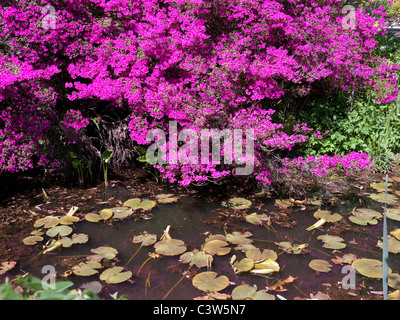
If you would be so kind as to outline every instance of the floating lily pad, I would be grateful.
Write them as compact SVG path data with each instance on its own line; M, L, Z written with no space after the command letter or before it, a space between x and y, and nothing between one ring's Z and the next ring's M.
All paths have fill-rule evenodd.
M101 291L103 287L103 285L98 281L94 281L90 282L87 282L83 283L80 287L80 289L89 291L95 294L99 294Z
M44 234L45 233L43 229L36 229L34 230L30 233L31 235L40 236Z
M274 251L269 249L265 249L262 251L258 248L254 248L256 249L251 249L247 251L246 252L246 257L253 260L255 263L260 262L264 260L269 259L275 260L279 257L278 256Z
M381 218L382 214L379 212L375 210L364 208L361 208L354 210L351 212L352 216L349 216L349 220L356 224L365 226L369 224L374 225L378 223L377 219Z
M239 210L247 209L251 206L252 202L251 201L244 198L234 197L236 198L232 198L227 201L222 202L222 204L223 206Z
M270 221L270 217L268 215L264 214L261 214L253 213L251 214L246 216L246 221L254 225L263 225L263 221L267 222L269 225Z
M152 209L153 207L157 205L157 204L155 201L146 199L142 201L142 200L138 198L135 198L125 201L123 205L130 208L134 210L139 210L148 211Z
M72 240L74 244L83 244L87 242L88 240L89 239L87 234L79 233L75 234L72 235Z
M187 252L182 255L181 254L180 261L184 263L189 263L190 266L194 265L199 268L208 266L212 264L213 259L212 255L205 253L207 252L201 251L193 251L191 252Z
M209 235L205 240L205 242L210 242L208 241L216 240L227 241L226 236L221 234L217 234L213 235Z
M283 241L285 242L281 242L277 243L278 247L287 253L298 254L302 253L304 249L309 245L307 244L292 244L291 242Z
M341 214L333 213L331 211L325 210L319 210L314 213L314 217L318 219L323 219L327 221L328 222L336 222L341 220L342 218Z
M239 251L243 251L241 252L245 253L249 250L253 249L257 249L253 244L249 243L245 244L241 244L237 245L234 249Z
M163 240L158 242L154 244L154 246L156 253L168 256L173 256L181 254L187 250L185 243L181 240L177 239L166 239L168 240Z
M400 209L390 208L388 208L386 214L387 218L397 221L400 221Z
M314 270L320 272L327 272L331 271L332 265L328 262L324 260L318 259L314 259L316 260L312 260L309 264L309 267Z
M36 245L37 243L38 242L43 241L43 237L39 236L29 236L23 239L23 243L26 245Z
M235 300L275 300L275 296L270 294L265 290L263 290L257 291L257 287L256 285L252 286L246 285L241 285L236 287L235 287L232 292L232 299Z
M158 202L164 204L176 202L178 201L178 199L177 197L173 197L173 194L160 194L155 196Z
M93 213L89 213L85 215L85 219L90 222L94 222L95 223L100 221L104 219L98 214Z
M46 235L50 237L60 236L61 237L69 235L74 230L70 227L65 225L62 225L53 227L52 228L47 230Z
M67 248L72 246L74 243L72 239L68 237L63 237L59 240L59 244L60 242L62 246L63 247Z
M123 206L128 207L129 207L134 210L138 209L141 202L141 199L139 198L133 198L128 200L123 203Z
M395 196L391 194L387 194L387 198L385 202L385 193L379 193L377 194L370 194L369 197L370 198L373 200L381 203L394 204L397 202L398 202L398 198Z
M393 273L388 276L388 285L392 288L398 290L400 290L400 275L397 273Z
M217 292L222 290L226 288L229 284L229 279L225 276L221 276L217 277L217 273L210 271L206 271L208 272L204 272L200 273L193 277L192 282L193 286L202 291L206 292L210 291L211 292Z
M322 235L317 237L317 239L324 242L323 247L330 249L338 250L346 247L346 244L344 243L344 239L338 236L328 235Z
M253 242L253 240L247 238L253 235L248 231L247 231L243 233L235 231L233 233L229 234L227 234L226 238L228 242L235 244L247 244Z
M275 206L277 206L283 208L288 208L294 206L294 203L288 199L276 199L275 202Z
M59 224L59 218L54 216L49 216L42 218L35 221L34 226L36 228L43 227L46 229L52 228L53 227Z
M107 246L100 246L100 247L93 249L89 250L95 255L88 256L87 259L90 260L99 262L104 258L108 260L114 259L118 253L119 252L115 249L111 247Z
M390 232L390 236L391 235L395 238L400 241L400 228L393 230Z
M213 255L216 254L220 256L228 254L231 250L231 248L230 247L226 247L230 244L228 242L220 240L213 240L206 242L203 247L203 249L204 251Z
M372 278L382 278L383 276L383 272L382 261L373 259L358 259L354 261L353 260L352 267L356 269L361 275ZM393 273L392 272L390 268L389 269L389 274Z
M248 258L245 258L237 262L236 260L233 264L233 266L236 274L237 273L246 272L251 270L254 266L254 262L253 260Z
M132 240L133 243L141 243L142 246L146 246L153 245L157 240L157 235L153 234L144 233L134 237Z
M275 272L279 272L280 268L279 264L274 260L272 259L267 259L259 263L255 263L254 265L254 269L251 270L250 273L257 274L267 274Z
M118 266L117 266L104 270L100 276L100 280L102 280L109 284L114 284L121 283L128 280L132 276L132 272L128 271L122 272L124 269L124 267Z
M130 216L133 212L132 208L126 207L114 207L116 208L111 208L112 212L113 210L113 218L120 219L126 218L126 217Z
M399 253L400 251L400 241L394 237L390 235L387 236L388 242L388 252L395 253ZM380 240L378 240L377 246L382 249L383 247L383 242Z
M79 221L80 219L78 217L74 216L63 216L59 219L59 223L63 225L70 225L74 223Z
M98 270L95 270L102 268L102 266L99 262L93 261L88 261L86 262L82 262L72 268L72 272L76 275L81 276L90 276L98 273Z
M371 183L370 186L372 188L379 191L385 191L386 189L386 183L384 182L380 183L374 182L375 183ZM391 191L392 183L388 183L388 191Z
M99 212L99 216L104 220L107 220L111 218L112 217L114 213L112 209L109 209L105 208L107 209L103 209Z

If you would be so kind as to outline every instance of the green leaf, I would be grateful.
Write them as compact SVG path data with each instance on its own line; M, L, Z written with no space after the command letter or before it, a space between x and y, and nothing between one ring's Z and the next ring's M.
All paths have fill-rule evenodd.
M113 152L109 150L104 151L101 155L101 158L103 162L107 164L109 162L113 155Z
M46 235L50 237L61 236L61 237L69 235L73 230L71 227L63 225L59 226L56 226L48 230L47 229Z
M142 246L148 246L154 244L157 240L157 236L154 234L143 233L134 237L132 240L133 243L141 243Z
M166 239L168 240L163 240L158 242L154 244L154 246L156 253L168 256L173 256L181 254L187 250L185 243L181 240L177 239Z
M201 251L193 251L191 252L187 252L180 256L180 261L184 263L189 263L190 266L194 265L199 268L208 266L212 263L213 259L212 255L205 253L207 252Z
M247 209L251 206L252 202L249 200L243 198L235 197L233 198L232 198L227 201L222 202L222 204L223 206L239 210L246 209Z
M229 279L225 276L221 276L217 277L217 273L209 271L205 272L200 273L193 277L192 282L193 286L202 291L207 292L217 292L222 290L226 288L229 284Z
M313 260L309 263L309 267L314 270L319 272L323 272L325 273L331 271L332 265L328 262L324 260L316 259L314 260Z
M122 272L125 268L123 267L116 266L105 270L100 276L100 280L102 280L109 284L115 284L123 282L128 280L132 276L132 272L128 271Z
M39 242L44 240L43 237L39 236L29 236L23 239L23 243L26 245L36 245L38 241Z

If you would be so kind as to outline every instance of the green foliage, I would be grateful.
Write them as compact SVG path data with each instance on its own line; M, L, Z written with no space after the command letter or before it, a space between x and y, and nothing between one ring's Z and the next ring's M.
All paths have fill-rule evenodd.
M113 152L109 150L105 150L101 155L101 159L103 167L104 180L106 188L108 185L108 164L110 161L113 155Z
M92 175L91 161L84 155L80 159L77 154L73 152L69 152L69 156L72 161L72 165L76 172L79 183L80 184L84 184L84 179L86 173L87 176L87 173L91 179Z
M10 282L7 277L4 283L0 284L0 300L99 300L100 298L95 294L89 291L73 290L68 289L74 284L71 281L64 281L54 283L54 288L43 288L42 283L42 279L29 275L27 276L18 276Z

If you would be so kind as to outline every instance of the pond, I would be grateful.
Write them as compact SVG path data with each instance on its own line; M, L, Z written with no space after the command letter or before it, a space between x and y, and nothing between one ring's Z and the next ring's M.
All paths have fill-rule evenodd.
M364 258L382 260L382 250L376 245L382 238L382 217L376 218L376 224L362 226L351 221L353 208L367 208L383 213L383 204L368 197L369 193L374 194L378 191L370 188L357 195L334 197L331 205L322 205L319 201L307 204L300 201L294 203L287 200L281 202L261 194L246 197L248 203L234 195L208 196L192 193L173 194L177 201L169 203L158 203L151 210L144 212L138 210L124 219L110 219L106 221L90 222L84 218L87 213L99 213L102 209L115 207L108 202L90 202L91 210L78 210L76 216L80 216L80 221L73 224L74 233L88 235L88 242L40 254L43 242L34 246L36 256L21 262L22 270L38 277L44 276L41 272L43 266L48 265L54 266L58 279L67 279L74 282L76 288L86 283L101 283L100 297L107 299L115 292L128 295L130 299L140 300L166 299L185 300L207 295L192 284L192 280L197 274L210 271L215 272L217 277L226 276L230 282L218 293L229 295L240 285L257 286L257 290L265 290L276 299L382 299L382 280L368 277L354 271L356 288L346 288L341 284L347 273L343 268L354 260ZM208 238L216 234L219 241L225 241L229 252L223 255L211 254L213 262L200 268L180 261L181 253L171 256L161 254L154 258L148 256L156 251L154 245L142 246L131 241L135 236L145 233L157 235L157 242L168 227L170 237L184 241L185 252L201 251ZM103 265L99 272L90 276L79 276L71 272L75 266L86 260L88 255L93 255L92 249L105 246L113 247L118 253L114 259L100 261ZM254 247L260 249L259 255L265 248L276 253L273 264L279 271L255 273L254 257L250 267L245 266L246 251ZM132 273L130 279L116 284L109 284L99 279L99 274L114 264ZM120 205L133 197L130 186L116 184L107 190L106 198L114 199ZM341 216L339 221L328 222L310 231L306 229L318 222L313 213L323 210L328 210ZM341 249L326 248L320 237L327 234L341 237L346 247ZM400 260L397 254L389 252L389 267L397 274L400 270ZM312 260L323 260L330 264L326 272L313 270L309 265ZM388 218L388 232L400 227L400 222ZM236 199L247 208L235 208L235 203L228 203L231 198ZM248 222L245 218L254 213L263 219ZM139 198L157 201L153 194L145 194ZM159 188L157 194L169 194L172 190ZM341 257L345 257L351 262L345 262ZM231 258L236 255L236 262Z

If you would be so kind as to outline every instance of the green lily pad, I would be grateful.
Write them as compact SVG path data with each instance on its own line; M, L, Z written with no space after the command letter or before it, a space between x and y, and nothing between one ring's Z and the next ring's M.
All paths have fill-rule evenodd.
M100 215L101 219L106 220L110 219L113 215L114 213L112 209L103 209L99 212L99 217Z
M74 243L72 239L68 237L62 237L59 241L60 244L61 242L62 247L66 248L71 247Z
M100 246L100 247L93 249L90 250L90 251L95 254L87 257L88 260L100 262L103 258L110 260L114 259L118 253L119 252L115 249L111 247L107 246Z
M385 203L385 193L379 193L377 194L370 194L368 197L375 201L382 203ZM395 196L391 194L387 194L386 204L394 204L398 202L398 198Z
M265 249L261 252L262 251L258 248L254 248L256 249L251 249L247 251L246 252L246 257L253 260L257 263L267 259L277 260L278 256L274 251L269 249Z
M252 244L250 243L246 243L248 244L241 244L237 245L234 249L238 251L243 251L241 252L245 253L249 250L256 249L258 248L256 247Z
M176 202L178 201L178 199L177 197L173 197L173 194L161 194L154 196L156 197L158 202L164 204Z
M26 245L36 245L37 243L38 242L43 241L43 237L39 236L29 236L23 239L23 243Z
M158 242L154 244L154 246L156 253L168 256L172 256L179 255L186 251L187 249L185 244L182 240L176 239L166 239L168 240L163 240Z
M322 235L317 237L318 240L322 240L324 243L323 247L336 250L342 249L346 247L346 244L344 243L344 239L338 236L328 235Z
M400 241L391 235L389 235L387 236L388 242L388 252L395 253L399 253L400 251ZM377 246L382 249L383 247L383 242L380 240L378 240Z
M398 290L400 290L400 274L396 273L393 273L388 276L388 285L392 288Z
M230 244L228 242L220 240L213 240L206 242L203 247L203 250L208 253L212 255L216 254L220 256L228 254L231 250L231 248L230 247L226 247Z
M382 261L373 259L358 259L354 261L353 260L352 266L358 272L362 275L367 277L374 278L382 278L383 276L383 267ZM390 273L391 275L392 271L389 267L389 275Z
M142 200L138 198L134 198L126 201L125 201L123 205L132 209L135 210L149 211L150 210L155 206L158 204L155 201L146 199L142 201Z
M229 279L225 276L221 276L217 277L217 273L210 271L206 271L208 272L204 272L200 273L193 277L192 282L193 286L202 291L207 292L217 292L222 290L226 288L229 284Z
M228 242L235 244L247 244L253 242L253 240L247 238L253 235L248 231L247 231L243 233L235 231L233 233L225 235Z
M264 214L261 214L253 213L251 214L246 216L246 221L254 225L263 225L263 221L265 221L268 223L270 222L270 218L268 215Z
M391 235L395 238L400 241L400 228L393 230L390 232L390 236Z
M122 272L124 269L124 267L116 266L105 270L100 276L100 280L102 280L109 284L114 284L121 283L128 280L132 276L132 272L128 271Z
M209 235L205 240L205 242L208 242L214 240L227 241L226 236L221 234L216 234L214 235Z
M324 260L318 259L314 259L316 260L312 260L309 264L309 267L314 270L319 272L323 272L325 273L331 271L332 265L328 262Z
M235 261L232 265L234 267L235 273L238 273L250 271L254 266L255 265L253 260L248 258L245 258L239 261Z
M275 296L270 294L265 290L263 290L257 291L257 286L255 285L251 286L247 285L240 285L236 287L235 287L232 292L232 299L235 300L275 300Z
M369 224L370 225L375 225L379 222L375 219L370 219L370 220L363 218L355 216L349 216L349 220L354 223L359 225L366 226Z
M44 234L45 233L43 229L36 229L34 230L30 233L31 235L40 236Z
M72 240L74 244L83 244L89 241L87 240L89 239L87 234L79 233L77 234L73 234L72 236Z
M133 243L141 243L141 246L149 246L154 244L157 240L157 235L153 234L144 233L134 237L132 240Z
M294 206L294 203L288 199L276 199L275 202L275 206L277 206L286 209L284 208L288 208Z
M63 225L58 226L52 227L52 228L47 230L46 235L50 237L60 236L61 237L69 235L73 230L71 227Z
M130 199L124 202L123 205L125 207L129 207L134 210L138 209L140 204L141 200L140 198L132 198L134 199Z
M371 183L370 186L372 188L379 191L385 191L386 187L386 183L384 182L380 183L374 182L375 183ZM392 183L388 183L388 191L391 191Z
M397 221L400 221L400 209L390 208L388 210L387 208L386 214L387 218Z
M314 213L314 217L318 219L323 219L327 221L328 222L336 222L341 220L342 218L343 217L339 214L335 213L331 213L331 211L325 210L319 210Z
M34 226L36 228L43 227L46 229L52 228L53 227L59 224L59 218L54 216L49 216L42 218L35 221Z
M98 270L95 270L102 268L102 265L99 263L95 261L89 261L85 262L82 262L72 268L72 272L76 275L81 276L90 276L98 273Z
M118 219L122 219L127 217L131 215L133 212L132 208L126 207L114 207L116 208L111 208L112 212L113 210L113 218Z
M96 223L103 220L103 218L98 214L93 213L89 213L85 215L85 218L87 221Z
M63 225L70 225L74 223L79 221L80 219L78 217L74 216L63 216L59 219L59 223Z
M184 263L189 263L190 266L194 265L199 268L208 266L212 264L213 259L212 255L205 253L207 252L201 251L193 251L191 252L187 252L182 255L181 254L180 261Z
M377 219L381 218L382 214L379 212L375 210L364 208L358 208L360 209L353 210L351 213L352 215L348 217L350 221L356 224L365 226L369 224L374 225L378 223Z
M280 268L279 264L274 260L272 259L267 259L259 263L255 263L254 265L254 269L251 270L250 273L255 274L269 274L275 272L279 272Z
M292 244L291 242L285 241L283 242L281 242L277 243L278 247L287 253L296 254L301 254L303 251L308 245L309 244Z
M232 198L227 201L222 202L222 204L223 206L239 210L247 209L251 206L252 202L251 201L244 198L243 198L236 197Z

